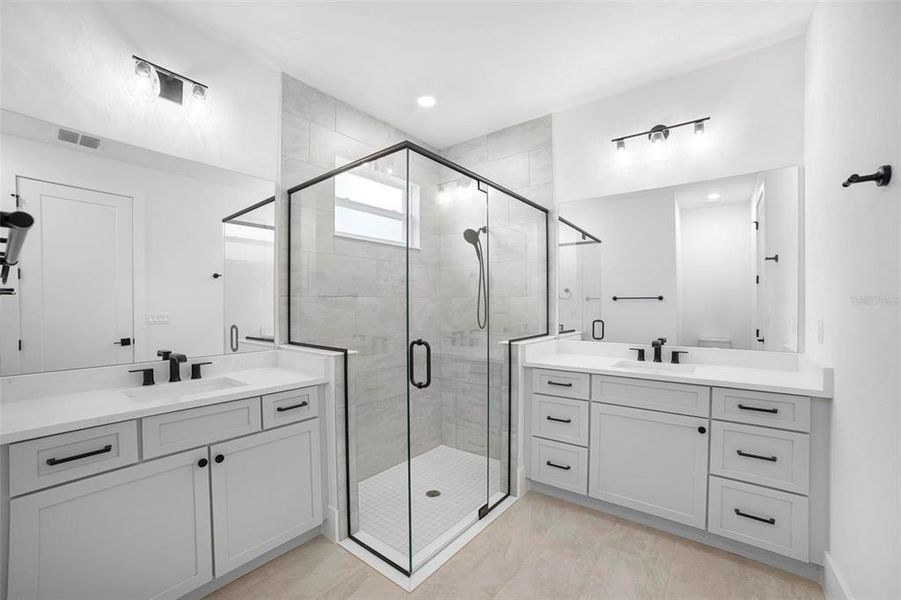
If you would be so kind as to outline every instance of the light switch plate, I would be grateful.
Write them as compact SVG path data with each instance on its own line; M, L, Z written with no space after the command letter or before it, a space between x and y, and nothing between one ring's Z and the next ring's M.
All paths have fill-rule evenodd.
M145 313L145 325L169 325L169 313Z

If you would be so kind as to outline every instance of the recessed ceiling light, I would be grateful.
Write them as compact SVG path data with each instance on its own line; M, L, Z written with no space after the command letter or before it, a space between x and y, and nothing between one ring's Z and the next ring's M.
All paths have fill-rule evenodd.
M707 198L710 201L715 201L720 199L721 195L715 192L708 195Z
M430 108L436 106L436 97L429 95L424 95L417 98L417 104L421 107L426 108Z

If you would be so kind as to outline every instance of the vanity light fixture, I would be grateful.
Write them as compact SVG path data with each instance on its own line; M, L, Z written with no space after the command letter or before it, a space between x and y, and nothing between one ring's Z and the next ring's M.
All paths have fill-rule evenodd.
M424 95L417 98L417 103L420 107L425 108L431 108L435 106L437 102L435 97L431 95Z
M693 125L695 135L702 134L705 132L705 122L711 119L709 117L705 117L671 125L659 124L646 131L614 138L610 141L616 143L616 149L620 151L625 149L625 140L638 137L645 136L653 143L661 143L667 140L670 134L671 130L688 125Z
M192 113L204 114L208 109L208 101L209 89L206 85L158 65L133 54L134 70L132 78L132 92L137 98L148 101L158 97L168 100L180 105L185 103L184 87L186 83L191 85L190 103L189 108Z

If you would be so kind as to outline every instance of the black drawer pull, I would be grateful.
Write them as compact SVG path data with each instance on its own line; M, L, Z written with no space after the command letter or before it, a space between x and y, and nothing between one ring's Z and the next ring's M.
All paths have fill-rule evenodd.
M574 385L570 382L571 383L564 383L552 381L553 380L548 380L546 384L551 385L563 387L571 387Z
M571 466L566 466L557 464L552 462L553 461L547 460L549 461L546 461L547 466L567 471L571 469Z
M779 408L764 408L758 407L748 406L741 404L737 404L738 408L742 410L747 410L751 411L768 413L775 414L779 412Z
M297 404L288 406L282 406L276 407L276 412L283 412L287 411L308 406L308 401L303 401Z
M778 458L775 456L767 456L759 455L751 453L747 453L741 450L742 449L737 449L737 453L739 456L772 462L777 462Z
M572 419L566 418L568 419L563 419L547 415L546 418L547 420L562 423L567 423L567 424L572 422Z
M112 445L108 444L103 447L103 448L67 457L56 459L58 458L50 458L46 460L46 465L52 466L69 462L97 455L107 453L112 451Z
M772 525L775 525L776 519L771 517L767 518L757 516L742 512L740 509L736 508L734 511L736 515L745 518L765 523Z

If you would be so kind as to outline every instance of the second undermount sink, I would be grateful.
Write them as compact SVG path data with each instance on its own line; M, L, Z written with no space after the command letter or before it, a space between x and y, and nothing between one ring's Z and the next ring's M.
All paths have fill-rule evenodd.
M169 397L175 400L188 396L226 390L247 385L243 382L227 377L218 377L200 380L191 380L173 383L160 384L152 387L148 386L125 392L126 396L135 400L150 399L154 400Z
M695 367L691 365L667 363L657 363L650 361L623 360L613 364L612 367L640 371L662 373L684 373L689 374L694 372Z

